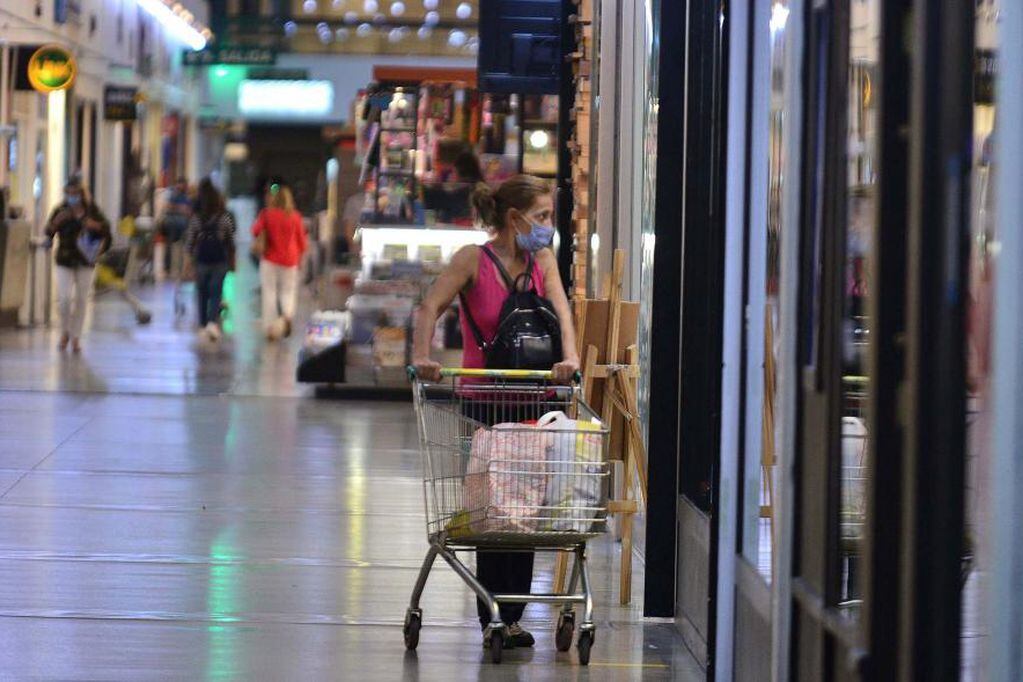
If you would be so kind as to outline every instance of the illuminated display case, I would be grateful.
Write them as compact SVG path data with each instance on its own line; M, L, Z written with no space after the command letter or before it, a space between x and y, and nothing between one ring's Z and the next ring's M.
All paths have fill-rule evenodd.
M345 374L347 385L365 389L376 387L389 390L408 386L404 370L411 358L411 343L416 311L423 295L457 250L466 245L484 243L489 237L484 230L441 224L431 227L409 227L369 223L361 225L355 237L363 257L352 295L347 299L348 327L346 335ZM433 349L435 356L445 364L459 365L461 358L461 340L456 312L450 309L438 320Z

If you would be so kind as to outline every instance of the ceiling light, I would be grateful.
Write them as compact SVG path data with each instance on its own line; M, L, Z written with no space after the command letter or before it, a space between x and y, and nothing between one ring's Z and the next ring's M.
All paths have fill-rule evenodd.
M365 38L371 35L373 31L373 29L371 25L367 23L363 23L358 26L356 33L357 32L358 37Z
M456 15L459 19L466 20L470 18L472 14L472 8L470 4L466 2L461 2L456 9Z
M458 48L462 47L467 42L467 36L465 32L456 29L450 32L448 42L451 47Z
M379 8L379 4L377 0L364 0L364 6L363 4L364 11L368 14L372 14L378 12Z
M392 3L390 8L390 12L392 16L399 17L405 14L406 8L404 2L398 1Z
M284 30L285 36L290 37L294 36L298 29L297 23L289 20L284 25Z
M359 17L358 13L354 11L349 11L345 13L344 18L345 23L350 25L354 25L358 21Z
M536 130L530 133L529 138L530 146L535 149L542 149L548 146L550 140L547 132L543 130Z
M439 23L440 17L438 11L430 11L425 14L424 21L425 25L430 26L435 26Z
M335 32L336 39L338 42L342 42L346 41L349 37L350 33L348 28L344 27L339 27Z
M192 25L160 0L137 0L139 6L161 23L167 31L173 35L176 39L185 44L193 50L202 50L206 45L207 41L205 36Z
M308 14L311 14L316 12L318 8L317 0L304 0L303 5L303 11Z
M436 10L438 7L438 0L423 0L424 9L429 10Z
M418 30L418 36L420 40L426 40L430 38L432 34L432 29L428 26L421 26Z

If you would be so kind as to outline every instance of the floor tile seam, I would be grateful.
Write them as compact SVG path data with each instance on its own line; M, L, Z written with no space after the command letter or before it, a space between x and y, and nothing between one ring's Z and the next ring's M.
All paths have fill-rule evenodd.
M0 494L0 504L3 504L3 500L12 490L56 452L62 445L66 443L85 428L92 421L92 417L87 417L81 426L76 429L66 437L59 443L47 454L32 467L24 472L16 481Z
M241 613L229 616L204 616L199 612L186 613L174 612L148 612L144 615L137 612L95 609L93 614L83 610L79 611L47 612L43 609L26 609L22 610L0 610L0 619L70 620L114 622L174 623L183 624L235 626L239 627L263 625L402 628L404 619L404 612L387 619L348 618L322 614L309 614L304 617L279 617L287 614L261 614ZM429 616L423 627L451 629L470 629L478 633L480 624L473 618L438 618ZM550 617L524 617L521 622L534 632L555 632L555 616L552 608ZM643 621L619 621L603 620L596 616L594 620L598 631L603 630L643 627ZM271 617L267 618L252 617L260 615Z
M345 517L370 517L424 519L421 510L414 512L357 511L336 509L300 507L296 508L206 507L180 507L149 505L121 505L38 503L11 501L3 501L3 506L11 508L95 511L105 511L150 513L185 514L201 513L206 514L277 514L326 515Z
M336 474L310 473L287 473L214 470L201 471L165 471L134 469L39 469L36 473L44 473L59 476L80 476L84 478L117 477L121 478L128 477L182 479L225 477L238 478L298 479L322 482L331 481L342 481L357 475L362 480L393 482L398 485L423 485L422 474L411 475L403 474L397 475L383 471L379 472L344 472ZM0 473L10 473L32 471L21 467L0 467Z

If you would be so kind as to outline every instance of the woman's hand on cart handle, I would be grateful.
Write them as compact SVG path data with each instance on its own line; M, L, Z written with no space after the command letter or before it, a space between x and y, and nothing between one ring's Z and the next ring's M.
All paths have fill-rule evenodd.
M580 369L579 359L570 357L554 365L552 369L553 377L554 381L559 384L568 385L577 379Z
M441 364L429 358L418 358L413 360L412 369L414 369L415 377L422 381L433 382L437 382L441 380Z

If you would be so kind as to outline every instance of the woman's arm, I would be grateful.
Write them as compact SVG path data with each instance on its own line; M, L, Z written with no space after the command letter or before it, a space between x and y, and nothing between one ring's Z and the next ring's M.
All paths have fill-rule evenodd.
M536 254L538 262L544 274L545 291L558 316L561 329L561 338L563 359L552 368L556 381L563 383L569 383L580 367L573 318L565 290L560 275L557 260L552 251L548 249L543 249Z
M58 232L60 228L68 218L67 211L61 207L57 207L51 214L47 222L45 233L47 237L52 238Z
M425 296L419 308L413 338L413 364L417 370L419 377L430 382L440 380L440 365L430 359L430 348L438 317L451 303L455 297L473 281L478 265L478 248L474 246L467 246L460 249L453 257L451 262L438 278Z
M108 220L99 208L92 206L89 211L85 224L86 228L100 235L102 239L101 254L106 252L112 246L112 231Z
M251 227L251 233L253 237L257 237L266 228L265 209L260 211L256 219Z

